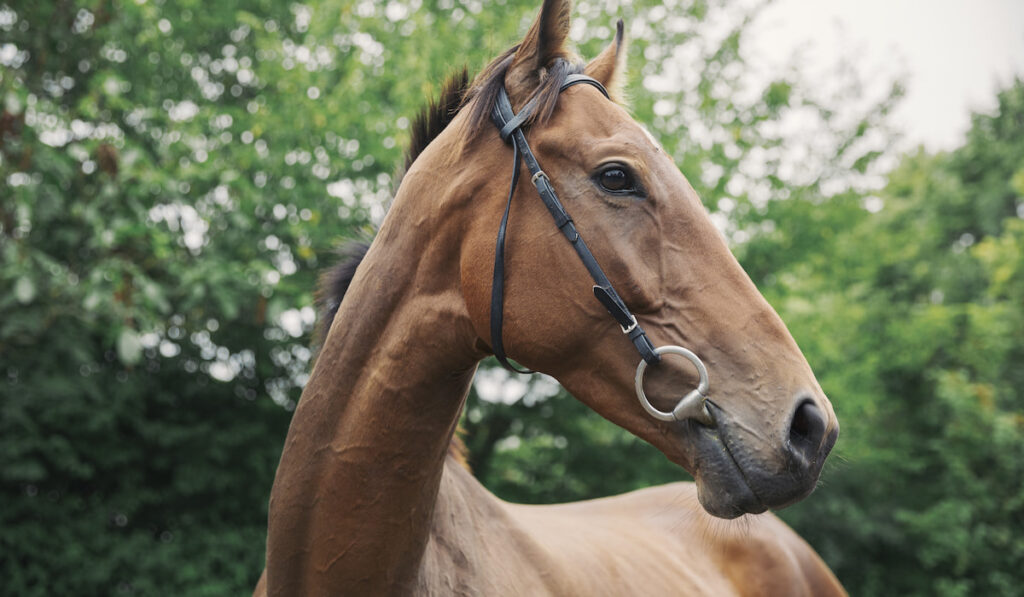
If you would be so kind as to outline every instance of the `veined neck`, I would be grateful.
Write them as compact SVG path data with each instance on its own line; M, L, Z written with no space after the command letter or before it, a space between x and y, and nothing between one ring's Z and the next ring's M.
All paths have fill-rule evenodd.
M475 339L458 286L458 248L436 238L456 223L408 224L430 218L427 205L412 206L401 194L356 275L342 303L292 421L271 495L267 576L269 593L317 595L341 586L355 594L387 594L412 585L425 547L448 446L480 355L473 345ZM399 232L395 222L404 222Z

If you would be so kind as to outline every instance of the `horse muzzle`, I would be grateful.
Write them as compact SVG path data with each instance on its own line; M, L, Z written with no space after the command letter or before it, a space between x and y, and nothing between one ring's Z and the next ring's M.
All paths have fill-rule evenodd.
M751 432L756 427L733 418L711 400L705 401L715 424L712 428L692 421L685 423L695 436L695 476L698 486L698 496L703 507L712 515L723 518L733 518L748 513L755 514L770 509L782 509L807 497L815 488L824 463L838 437L839 429L834 420L831 426L826 414L810 397L798 400L781 437L773 442Z

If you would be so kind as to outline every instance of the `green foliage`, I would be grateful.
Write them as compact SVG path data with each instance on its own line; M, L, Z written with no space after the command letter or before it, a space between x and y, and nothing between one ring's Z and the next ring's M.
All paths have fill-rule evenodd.
M0 458L0 573L10 594L243 594L250 590L261 567L267 496L289 416L309 368L313 281L339 239L368 233L384 212L412 115L454 67L478 68L524 32L537 2L408 2L130 1L7 3L0 2ZM823 485L812 498L784 514L822 553L854 594L1019 595L1024 528L1024 368L1024 207L1024 84L1002 91L997 114L976 116L966 146L950 154L906 156L878 198L865 195L886 146L887 113L901 91L871 102L850 73L828 94L794 71L765 82L741 58L750 15L720 3L645 0L627 4L579 1L573 38L589 57L610 40L615 15L627 22L633 112L677 158L752 276L789 324L838 409L844 432ZM649 446L536 379L511 406L471 398L464 426L479 478L504 498L537 502L594 497L677 479L683 474Z

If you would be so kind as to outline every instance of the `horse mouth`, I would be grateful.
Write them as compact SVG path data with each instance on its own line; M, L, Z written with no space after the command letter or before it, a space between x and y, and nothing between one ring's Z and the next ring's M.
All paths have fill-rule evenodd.
M709 514L722 518L735 518L744 514L758 514L768 509L782 509L804 499L815 489L826 457L835 443L839 433L837 424L829 428L822 422L813 440L802 444L803 436L791 429L787 439L776 444L770 443L709 400L707 404L715 421L715 427L707 427L691 420L686 423L686 431L695 449L695 476L700 503Z
M690 422L691 430L697 437L697 465L694 475L696 481L699 501L704 509L713 516L725 519L733 519L745 514L759 514L769 509L757 495L717 429Z

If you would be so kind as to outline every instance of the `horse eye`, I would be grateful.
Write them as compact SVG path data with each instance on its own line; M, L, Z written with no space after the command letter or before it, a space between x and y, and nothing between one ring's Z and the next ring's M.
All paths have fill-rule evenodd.
M610 192L619 193L635 191L635 185L631 174L621 167L617 166L612 166L600 172L598 176L598 182L603 189Z

